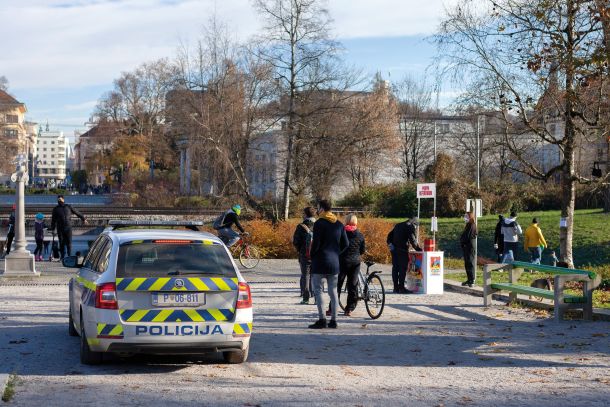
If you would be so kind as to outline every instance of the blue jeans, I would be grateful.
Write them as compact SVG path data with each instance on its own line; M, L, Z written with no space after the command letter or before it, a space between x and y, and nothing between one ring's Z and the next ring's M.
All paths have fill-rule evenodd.
M536 247L529 247L530 255L531 253L531 258L530 262L534 264L541 264L542 248L539 246Z
M230 228L223 228L218 230L218 234L221 239L228 246L226 247L230 247L233 245L238 241L240 237L239 234L232 229Z
M337 316L338 298L337 287L338 275L328 274L313 274L312 272L311 279L314 293L318 310L319 319L326 319L325 311L326 309L323 298L323 279L327 279L328 289L328 293L330 298L331 312L331 319L335 321Z

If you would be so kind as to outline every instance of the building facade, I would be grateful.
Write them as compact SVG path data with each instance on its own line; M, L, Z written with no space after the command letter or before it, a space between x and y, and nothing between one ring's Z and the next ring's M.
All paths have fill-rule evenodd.
M35 173L36 183L49 187L55 187L64 184L66 177L66 155L67 141L62 131L51 131L47 129L39 132L37 140L37 156L35 168Z

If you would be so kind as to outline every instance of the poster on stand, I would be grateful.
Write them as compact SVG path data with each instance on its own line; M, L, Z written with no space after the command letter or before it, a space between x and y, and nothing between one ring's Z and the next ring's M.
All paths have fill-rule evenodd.
M423 252L409 252L409 265L407 270L405 282L406 288L414 293L421 293L424 291L423 282Z

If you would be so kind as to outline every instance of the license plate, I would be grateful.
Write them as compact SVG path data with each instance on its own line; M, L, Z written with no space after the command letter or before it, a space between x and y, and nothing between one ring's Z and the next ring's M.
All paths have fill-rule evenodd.
M205 304L205 293L194 293L190 292L188 293L152 293L152 304L156 306L164 307L175 306L187 306L192 307L201 305Z

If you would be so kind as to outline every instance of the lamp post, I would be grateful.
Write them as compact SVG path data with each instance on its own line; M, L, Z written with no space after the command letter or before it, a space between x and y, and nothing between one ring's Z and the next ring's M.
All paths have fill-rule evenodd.
M27 161L22 157L18 157L16 172L12 174L11 180L16 183L16 202L15 225L15 250L5 257L5 264L4 275L29 275L39 275L35 269L34 256L26 249L27 243L25 236L25 209L24 184L28 182L29 178L27 171Z

